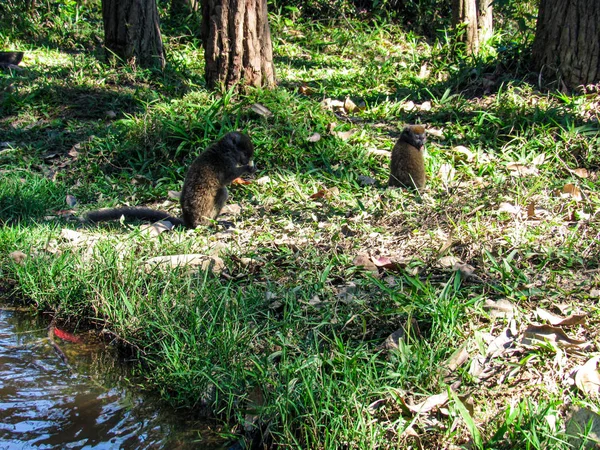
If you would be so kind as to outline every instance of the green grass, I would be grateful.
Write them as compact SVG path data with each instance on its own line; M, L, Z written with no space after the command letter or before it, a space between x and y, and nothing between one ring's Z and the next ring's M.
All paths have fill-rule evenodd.
M220 96L204 89L202 51L192 26L162 22L169 63L164 74L104 64L94 35L102 35L98 4L47 4L19 28L11 20L20 15L9 1L0 38L1 47L26 50L23 72L0 72L0 281L41 311L53 311L77 327L95 326L136 352L147 389L157 389L174 405L223 419L225 435L250 440L262 433L268 443L289 448L401 448L419 441L426 448L472 445L481 448L567 448L566 422L571 403L585 401L596 411L600 405L566 382L570 370L588 360L547 344L506 354L486 362L496 372L484 382L470 372L470 362L511 322L493 318L483 305L491 299L513 302L517 335L533 320L533 310L567 304L589 316L586 324L566 329L568 335L595 342L599 313L592 290L600 288L597 172L600 164L597 96L538 89L536 76L526 72L527 41L516 41L507 24L481 58L464 57L446 33L428 40L386 20L329 22L299 19L291 23L285 12L270 15L279 87ZM242 204L233 230L207 228L166 233L151 239L136 223L85 227L72 217L97 207L146 204L179 211L167 193L180 190L186 168L202 148L233 128L249 132L256 147L257 179L267 175L271 181L230 188L230 202ZM418 122L442 132L427 138L428 189L419 195L385 188L389 161L371 150L390 150L405 123ZM144 263L152 257L187 253L221 256L226 267L221 275L186 269L147 268ZM402 261L401 267L369 273L352 263L359 253ZM344 100L348 96L366 109L345 115L323 109L323 98ZM453 386L448 403L418 415L408 408ZM443 367L461 345L469 351L469 363L449 372ZM468 278L443 261L448 255L473 266L476 277ZM383 349L385 339L400 328L406 331L396 350ZM528 177L511 175L511 162L538 169ZM581 201L558 194L568 182L583 192ZM254 115L249 107L258 102L274 112L270 119ZM357 130L347 141L329 133L332 122L336 131ZM321 189L340 189L333 198L310 198ZM406 109L407 102L431 102L431 108ZM16 250L29 255L21 264L9 255ZM501 208L503 202L522 208L519 215ZM68 194L78 199L72 214L65 200ZM453 148L459 144L471 150L472 160ZM362 186L360 175L376 179L375 186ZM572 173L575 168L587 168L588 179ZM306 141L316 131L322 136L318 143ZM537 210L534 218L526 216L529 204Z

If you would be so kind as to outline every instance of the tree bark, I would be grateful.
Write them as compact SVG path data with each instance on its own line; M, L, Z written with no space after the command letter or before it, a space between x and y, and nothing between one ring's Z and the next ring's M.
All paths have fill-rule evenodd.
M491 37L493 33L492 4L492 0L453 0L452 9L452 23L453 27L464 26L465 30L463 35L461 35L461 41L466 44L467 53L471 54L475 54L479 51L481 44Z
M267 13L267 0L202 0L202 36L205 52L205 77L208 88L214 88L220 86L228 89L239 83L244 85L269 87L275 85L275 75L272 52L272 46Z
M560 79L568 89L572 89L578 86L596 83L600 81L600 3L596 0L541 0L535 37L533 46L532 57L534 65L541 73L550 71Z
M158 12L155 0L102 0L102 7L107 55L109 59L114 55L126 62L144 67L157 67L163 69L165 65L165 58L159 24Z

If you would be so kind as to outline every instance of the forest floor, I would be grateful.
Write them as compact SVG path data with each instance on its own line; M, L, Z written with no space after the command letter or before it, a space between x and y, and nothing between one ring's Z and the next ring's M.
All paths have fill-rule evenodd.
M517 50L489 51L475 62L447 44L430 42L389 23L293 21L273 13L271 19L278 88L219 95L203 88L203 54L197 37L164 27L169 64L164 74L104 63L93 34L102 35L98 17L65 28L47 26L36 35L43 47L16 34L0 34L1 47L25 50L22 70L0 71L0 281L17 297L78 327L98 326L107 336L134 349L144 366L145 384L176 405L223 419L223 435L251 439L262 432L268 442L288 448L580 448L583 434L600 439L598 384L600 267L598 170L600 166L599 95L594 87L570 95L538 83L538 75L526 73ZM256 146L257 175L231 187L226 220L233 224L163 232L143 224L117 223L89 227L78 220L87 210L118 205L154 206L180 214L177 198L187 166L202 149L231 129L247 131ZM387 188L390 150L406 123L427 124L427 187L419 193ZM174 266L173 255L196 255L189 264ZM270 112L256 113L258 103Z

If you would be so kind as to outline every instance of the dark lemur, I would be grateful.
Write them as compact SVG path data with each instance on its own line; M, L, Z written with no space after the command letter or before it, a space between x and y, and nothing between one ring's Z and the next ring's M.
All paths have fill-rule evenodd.
M209 147L194 160L187 172L180 197L182 212L182 219L171 216L168 212L148 208L136 207L113 208L97 210L88 213L86 219L90 222L98 222L116 220L123 216L127 219L147 220L151 221L168 220L177 225L183 225L188 228L194 228L202 224L208 224L211 220L215 219L225 204L228 197L227 186L235 179L246 173L252 173L256 171L252 160L254 149L252 142L247 135L237 132L230 132Z
M393 148L392 153L390 167L390 176L388 182L389 186L412 188L420 189L424 187L426 179L423 152L423 146L426 140L424 127L420 125L409 125L404 128L400 137Z

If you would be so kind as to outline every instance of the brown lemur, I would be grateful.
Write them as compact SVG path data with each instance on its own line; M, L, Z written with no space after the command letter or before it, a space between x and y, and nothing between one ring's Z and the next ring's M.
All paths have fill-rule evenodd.
M409 125L404 128L400 137L396 143L392 151L390 167L390 176L388 182L389 186L412 188L420 189L424 187L426 179L423 152L423 146L426 140L425 129L422 125Z
M248 135L238 132L230 132L211 145L193 161L187 172L180 197L182 213L182 218L173 217L168 212L144 207L129 207L101 209L89 212L84 218L89 222L99 222L117 220L122 216L127 219L147 220L151 221L168 220L175 225L183 225L188 228L194 228L200 225L209 224L211 220L215 219L227 201L228 195L227 186L235 179L246 173L254 173L256 169L253 160L254 147Z

